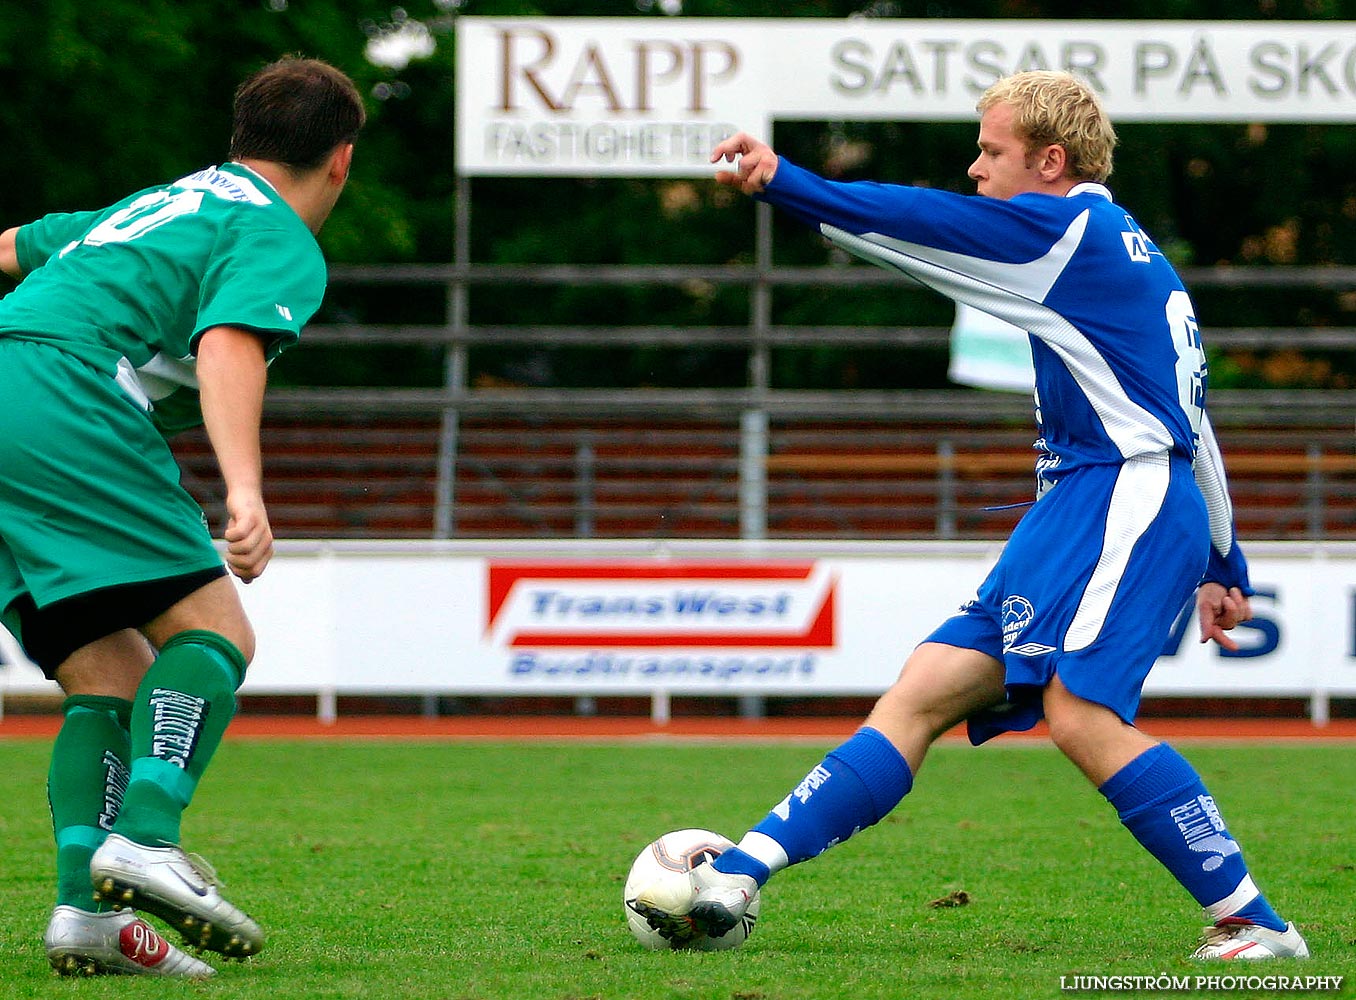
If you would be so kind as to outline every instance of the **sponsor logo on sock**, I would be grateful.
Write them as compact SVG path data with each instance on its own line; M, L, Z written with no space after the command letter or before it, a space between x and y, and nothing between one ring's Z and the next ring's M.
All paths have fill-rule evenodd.
M98 818L98 827L106 831L111 831L122 804L130 776L129 770L125 763L111 751L106 750L103 755L103 763L105 770L104 806Z
M209 708L207 700L176 691L156 687L149 698L153 716L153 734L151 756L186 768L198 741Z
M783 821L789 820L792 798L804 804L809 801L815 790L824 784L831 776L831 772L821 763L814 768L792 791L770 811Z
M792 796L803 804L809 801L815 790L821 787L832 775L823 764L819 764L800 782L792 792Z
M1239 845L1228 836L1226 827L1212 796L1200 795L1173 808L1170 812L1191 851L1208 855L1202 863L1202 870L1209 872L1217 870L1227 857L1241 852Z

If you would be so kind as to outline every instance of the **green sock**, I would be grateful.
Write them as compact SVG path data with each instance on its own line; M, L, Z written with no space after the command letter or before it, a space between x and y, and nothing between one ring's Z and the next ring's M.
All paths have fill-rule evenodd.
M246 664L242 653L220 634L197 630L180 633L166 643L140 685L131 716L132 756L129 784L114 831L135 842L152 846L179 843L182 816L235 711L235 691L243 680Z
M54 742L48 780L48 793L56 844L57 904L73 906L89 912L101 912L108 907L95 899L90 878L90 859L117 818L127 784L130 741L128 729L132 704L121 698L74 694L62 703L63 723Z

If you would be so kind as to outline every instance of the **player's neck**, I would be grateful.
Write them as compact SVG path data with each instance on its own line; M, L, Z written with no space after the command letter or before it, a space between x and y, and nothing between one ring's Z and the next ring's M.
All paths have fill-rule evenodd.
M329 166L299 173L280 163L256 159L242 159L237 162L261 176L297 214L313 233L318 233L333 206L337 193Z

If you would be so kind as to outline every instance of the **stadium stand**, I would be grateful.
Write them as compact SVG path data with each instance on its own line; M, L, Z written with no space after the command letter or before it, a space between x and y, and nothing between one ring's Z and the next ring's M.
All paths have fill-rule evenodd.
M358 416L325 421L267 418L262 436L265 456L265 478L271 523L278 537L307 538L423 538L432 537L439 421L368 419ZM220 518L224 499L220 478L205 434L200 429L180 436L173 444L184 473L183 483L213 519Z
M271 389L264 433L266 493L279 538L1002 538L1033 494L1031 400L1022 394L960 389L914 391L774 389L769 374L777 350L810 348L944 351L950 330L936 327L776 325L772 299L782 288L809 287L842 293L887 285L908 295L898 276L864 266L773 267L768 226L760 221L753 266L390 265L333 268L332 284L350 304L366 290L378 301L417 298L443 315L442 322L386 325L325 321L308 327L305 340L331 351L441 351L446 377L443 387L363 386ZM1228 463L1240 532L1245 538L1356 539L1356 390L1333 388L1212 390L1211 413ZM716 348L744 354L742 388L571 388L472 383L468 375L477 349L540 351L566 346L681 352ZM476 286L507 288L526 305L556 288L690 286L746 289L749 321L744 326L600 325L471 324L470 301ZM1356 286L1356 267L1218 267L1184 272L1188 285L1229 299L1246 314L1245 290L1298 289L1324 302ZM1213 327L1210 342L1216 351L1310 350L1331 355L1356 349L1356 328L1317 325L1291 328ZM220 486L205 438L195 431L176 441L188 488L219 520Z
M739 536L740 436L735 420L591 420L556 417L465 418L459 424L454 474L454 538L734 538ZM799 420L773 422L766 461L767 536L777 538L1004 538L1032 496L1031 432L862 421L830 424ZM436 420L351 417L325 421L271 416L265 428L266 491L276 535L297 538L434 538L440 425ZM1311 540L1356 538L1356 460L1349 431L1337 429L1222 428L1238 524L1243 537ZM214 518L221 513L220 485L205 437L196 431L176 442L187 485Z

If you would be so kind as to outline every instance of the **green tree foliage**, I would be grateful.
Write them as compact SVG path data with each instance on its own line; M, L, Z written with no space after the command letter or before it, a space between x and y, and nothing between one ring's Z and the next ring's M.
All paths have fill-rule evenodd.
M1098 12L1065 0L408 0L43 0L0 0L0 120L6 183L0 185L0 225L13 225L49 211L97 206L225 156L232 88L248 72L286 52L325 58L351 73L368 99L370 121L359 148L349 189L321 238L332 262L445 262L453 254L455 15L694 17L1094 18L1299 20L1356 18L1356 0L1132 0ZM1349 126L1241 126L1124 126L1113 185L1120 199L1181 264L1356 264L1356 130ZM752 259L753 208L747 201L699 180L473 179L472 259L488 263L746 263ZM845 180L867 178L971 190L964 171L974 153L974 124L795 122L776 124L777 148L802 164ZM547 288L527 298L515 289L477 289L472 299L473 322L740 324L748 318L746 293L696 284L677 289ZM566 384L743 384L737 352L557 351L527 358L515 349L478 349L472 356L473 372L484 377ZM950 309L933 298L887 292L833 296L812 290L778 290L774 322L946 324ZM775 362L778 385L937 384L942 359L863 359L861 353L779 351ZM1242 297L1196 293L1208 325L1356 325L1356 295L1300 293ZM1351 358L1305 358L1277 367L1266 355L1228 359L1216 373L1237 383L1347 385L1356 375ZM336 289L327 316L376 322L440 322L446 308L438 295ZM834 258L816 234L780 218L775 228L778 263L821 263ZM404 29L423 36L430 50L405 64L380 65L366 57L368 43ZM303 351L280 374L308 381L336 380L334 356L307 371ZM417 354L399 365L413 382L437 383L437 358ZM380 382L381 360L355 361L345 380Z
M7 226L49 211L97 207L144 187L224 158L229 140L230 108L234 87L244 76L280 55L292 53L323 58L345 69L369 95L387 73L363 58L374 16L389 18L390 7L375 3L298 0L97 0L4 0L0 20L0 135L4 135L6 184L0 185L0 218ZM412 255L420 200L427 192L402 188L397 156L371 157L324 235L330 256L352 259L389 259ZM390 144L381 101L372 99L371 145L379 152ZM434 167L439 174L450 173L450 161Z

